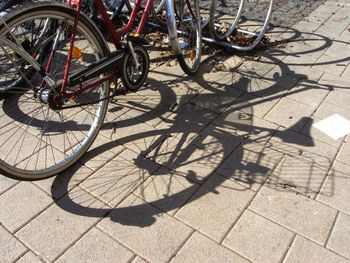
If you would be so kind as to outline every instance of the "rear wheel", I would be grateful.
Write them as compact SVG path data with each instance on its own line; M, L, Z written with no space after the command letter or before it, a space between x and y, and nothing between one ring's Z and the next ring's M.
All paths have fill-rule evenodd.
M12 88L6 90L8 96L0 101L0 169L7 174L20 179L40 179L58 174L76 162L88 149L96 137L101 126L107 109L109 86L108 82L70 98L65 98L59 95L58 89L49 87L38 73L22 58L14 50L3 44L0 50L0 86L6 88L9 82ZM39 3L22 8L9 18L5 18L7 26L0 25L0 37L18 43L23 47L23 43L29 43L24 49L41 64L44 69L50 73L50 77L58 82L62 79L69 49L70 34L73 28L75 10L71 10L64 5ZM70 72L80 71L105 55L108 50L103 38L88 18L83 15L79 21ZM21 80L23 85L12 87L16 80ZM69 88L67 92L74 92L78 87ZM44 52L45 56L36 55ZM28 77L27 72L32 73Z

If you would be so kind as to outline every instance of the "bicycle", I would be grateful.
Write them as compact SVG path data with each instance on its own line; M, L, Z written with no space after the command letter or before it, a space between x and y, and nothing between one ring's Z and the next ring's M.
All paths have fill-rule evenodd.
M141 34L150 11L152 0L148 0L136 32L127 34L131 30L142 0L137 0L128 23L125 27L115 30L102 1L97 0L96 3L101 16L106 25L112 41L117 48L116 52L110 52L107 43L99 30L85 14L81 12L81 1L75 10L64 4L39 2L17 7L17 11L0 18L0 44L1 71L0 83L7 96L0 101L1 107L0 119L2 124L0 131L0 170L10 176L22 179L40 179L56 175L74 164L88 149L95 139L103 123L109 99L115 95L110 95L110 84L120 78L128 90L137 90L144 82L148 75L149 61L148 53L144 47L147 42L145 36ZM197 0L192 4L186 0L178 11L180 15L176 21L172 0L167 1L167 14L170 42L182 68L191 74L195 73L199 66L201 51L201 32ZM121 39L125 35L126 45L122 45Z

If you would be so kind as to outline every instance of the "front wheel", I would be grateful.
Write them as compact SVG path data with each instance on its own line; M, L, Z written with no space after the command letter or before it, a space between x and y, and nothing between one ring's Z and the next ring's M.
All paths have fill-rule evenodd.
M26 78L24 85L6 90L10 95L0 101L0 169L2 173L21 179L40 179L58 174L76 162L88 149L96 137L103 122L108 103L109 83L105 82L96 87L75 96L62 101L63 107L53 107L58 90L47 86L38 72L32 72L31 76ZM1 24L0 29L0 38L15 43L27 43L25 50L34 57L44 51L45 56L39 56L37 60L50 76L58 82L62 79L69 50L70 34L73 29L75 11L62 4L42 3L22 7L4 19L7 25ZM81 14L74 46L75 54L71 61L70 72L80 71L100 59L107 54L108 48L100 33L85 15ZM0 51L0 86L5 86L17 79L24 79L23 73L32 67L11 47L2 44ZM71 87L67 92L73 92L80 87Z
M183 71L188 74L191 75L195 74L199 68L201 57L202 33L200 12L198 0L180 0L175 2L174 0L167 0L167 17L170 43L175 54Z
M138 90L144 83L147 78L149 70L149 56L147 51L144 47L140 46L134 46L135 55L137 60L136 62L130 50L126 52L123 61L121 72L121 79L123 83L124 87L125 87L129 90L134 91Z

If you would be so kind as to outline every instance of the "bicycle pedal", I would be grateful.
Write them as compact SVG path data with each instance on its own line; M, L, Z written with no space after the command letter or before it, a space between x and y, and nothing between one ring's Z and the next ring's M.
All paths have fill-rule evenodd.
M136 45L149 45L150 42L147 36L143 34L134 33L130 33L126 36L126 40L131 42Z

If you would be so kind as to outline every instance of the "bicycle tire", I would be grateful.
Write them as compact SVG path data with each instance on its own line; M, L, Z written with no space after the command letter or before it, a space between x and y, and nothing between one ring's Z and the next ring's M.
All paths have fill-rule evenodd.
M184 0L176 1L176 8L175 5L174 0L167 0L167 16L169 36L169 42L182 70L189 75L194 75L198 70L200 65L202 46L202 25L198 0Z
M147 78L149 70L149 64L150 62L148 53L146 49L142 46L134 46L135 56L136 54L137 59L140 64L139 68L136 67L135 62L132 56L131 51L126 52L123 60L121 74L121 80L123 84L128 90L135 91L139 89L144 83Z
M102 126L108 105L109 83L105 82L99 86L88 91L81 92L76 98L67 100L64 105L71 109L60 109L52 108L49 102L55 92L47 86L42 85L43 81L37 72L27 83L28 87L22 87L18 90L12 91L12 95L0 101L0 117L2 121L0 143L0 170L8 176L23 180L32 180L46 178L58 174L72 165L86 152L93 142ZM61 31L57 28L55 37L57 37L56 48L52 56L40 61L42 67L48 69L52 78L61 79L64 73L65 59L68 53L68 44L76 11L63 4L43 2L39 3L33 3L18 8L8 16L4 18L7 26L0 25L0 38L11 38L15 37L20 44L23 38L36 39L34 33L48 29L42 26L42 21L62 26ZM73 57L71 65L71 71L78 71L107 55L109 51L105 41L100 32L87 16L81 14L79 19L78 32L74 48L80 49L81 57ZM23 59L16 57L16 52L4 44L0 50L0 56L2 63L0 70L0 83L6 83L6 77L10 79L19 75L20 67L12 65L13 60L22 67L28 67ZM33 21L33 28L27 32L21 25L29 21ZM49 31L40 33L53 34ZM41 49L40 43L34 42ZM72 92L74 87L67 91ZM40 88L31 89L32 86Z

